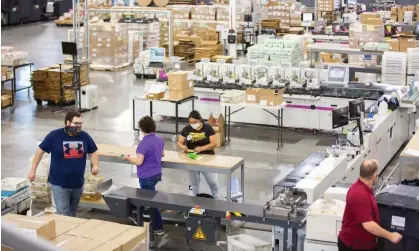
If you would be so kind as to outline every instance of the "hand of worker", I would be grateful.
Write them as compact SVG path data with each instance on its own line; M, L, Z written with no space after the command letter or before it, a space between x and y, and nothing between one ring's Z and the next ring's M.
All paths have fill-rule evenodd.
M197 153L199 153L203 151L203 148L201 147L197 147L193 150Z
M93 166L91 170L92 175L97 175L99 172L99 167L97 166Z
M28 175L28 178L30 182L33 182L35 180L36 176L36 172L35 171L31 169Z
M400 235L400 234L396 232L392 232L390 236L389 237L389 241L390 241L395 244L399 243L401 241L402 237L402 235Z
M121 158L125 161L127 161L131 158L130 157L129 155L125 155Z
M186 153L189 151L188 147L186 145L182 145L181 148L182 151Z

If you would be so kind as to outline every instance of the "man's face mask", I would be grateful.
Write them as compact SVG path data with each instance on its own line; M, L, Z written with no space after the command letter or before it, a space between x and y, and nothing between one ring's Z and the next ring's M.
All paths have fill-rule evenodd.
M66 130L69 136L77 136L81 133L82 129L83 122L73 122L69 125L71 126L66 126Z

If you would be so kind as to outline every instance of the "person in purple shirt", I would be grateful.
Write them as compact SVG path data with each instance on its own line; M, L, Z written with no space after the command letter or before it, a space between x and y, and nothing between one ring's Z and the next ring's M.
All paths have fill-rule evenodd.
M162 172L161 161L164 154L164 150L165 142L161 137L155 134L156 129L156 125L153 119L149 116L142 117L138 123L141 131L144 135L143 139L139 144L136 151L137 157L128 156L124 156L123 159L134 165L137 165L137 176L138 176L141 189L146 189L155 191L156 184L161 180ZM156 235L163 235L163 221L159 209L153 209L152 226Z

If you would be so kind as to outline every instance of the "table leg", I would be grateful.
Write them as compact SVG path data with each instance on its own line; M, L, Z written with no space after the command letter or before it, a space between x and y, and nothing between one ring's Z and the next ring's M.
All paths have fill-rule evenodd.
M298 237L297 234L297 230L298 229L294 228L292 230L292 251L297 251L297 245L298 247L297 242Z
M227 177L227 195L226 193L227 201L230 202L231 200L231 188L232 182L231 177L231 173L226 175Z
M231 108L229 105L228 110L228 115L229 113L228 120L228 125L229 123L228 130L228 139L230 142L230 138L231 124Z
M227 131L228 123L227 118L228 116L227 111L227 107L225 106L224 116L225 116L224 131L224 144L228 143L227 142Z
M244 174L245 176L244 171L244 163L241 167L241 185L242 199L243 203L245 203L244 194L244 188L245 180L244 176L245 178Z
M132 102L133 108L132 107L133 111L133 115L132 113L133 117L133 129L135 132L136 128L135 113L135 99L133 99L133 104Z
M280 148L280 124L281 118L280 120L281 113L280 115L281 111L282 110L278 110L277 117L277 121L278 125L277 130L277 150L281 149Z
M280 112L281 115L280 120L281 120L280 124L281 140L281 147L282 147L284 146L283 141L283 115L284 117L283 113L283 109L281 109Z
M177 102L175 105L175 117L176 115L175 120L176 118L175 127L176 127L175 130L175 136L177 136L178 135L179 119L178 111L179 105Z
M150 117L153 117L153 103L150 99Z
M192 110L195 110L194 106L195 104L194 105L195 101L195 97L193 100L192 98Z
M283 230L284 231L283 234L283 249L281 250L286 251L288 250L288 227L284 227Z

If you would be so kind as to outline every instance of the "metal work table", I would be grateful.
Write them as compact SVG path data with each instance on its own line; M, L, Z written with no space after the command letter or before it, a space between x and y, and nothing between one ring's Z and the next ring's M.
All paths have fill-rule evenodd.
M15 87L15 92L16 92L27 89L28 90L28 94L29 96L29 91L31 87L32 89L32 84L26 87L21 88L17 89L16 76L16 70L24 67L29 66L30 70L29 74L30 73L31 75L32 69L32 65L33 67L34 63L28 62L23 64L11 66L7 65L2 65L2 67L11 67L13 72L13 78L10 80L12 80Z
M278 122L277 127L277 150L283 147L283 110L287 105L286 101L279 105L275 106L269 106L257 104L251 104L243 102L244 103L236 103L238 104L230 103L220 103L222 107L224 107L225 120L226 120L225 126L224 145L231 141L230 137L231 125L231 115L232 115L246 108L262 109L270 114L275 117ZM231 111L232 106L238 108L234 111ZM273 112L275 110L276 114Z
M138 121L136 121L136 116L135 101L138 100L149 101L150 103L150 109L149 113L150 117L153 117L153 102L155 101L164 102L168 102L174 104L175 104L175 121L176 119L175 128L175 134L172 140L176 142L179 131L179 105L180 105L189 101L192 101L192 110L194 110L194 102L197 98L196 96L192 96L181 99L169 99L169 98L165 96L164 98L160 99L152 100L154 99L148 99L144 96L139 96L141 97L135 97L132 102L133 102L133 131L137 131L141 130L137 127L138 125ZM174 132L166 131L155 131L158 133L164 133L171 134Z
M212 155L204 155L202 159L196 160L190 159L184 152L170 151L165 150L165 156L162 160L162 167L187 171L197 171L221 174L226 175L227 187L227 201L231 201L232 173L239 168L241 169L241 191L243 195L243 202L244 200L244 162L243 158L226 156ZM98 144L98 153L100 161L111 162L115 163L130 164L121 158L121 154L133 156L136 156L136 149L133 147L128 147L103 144Z

